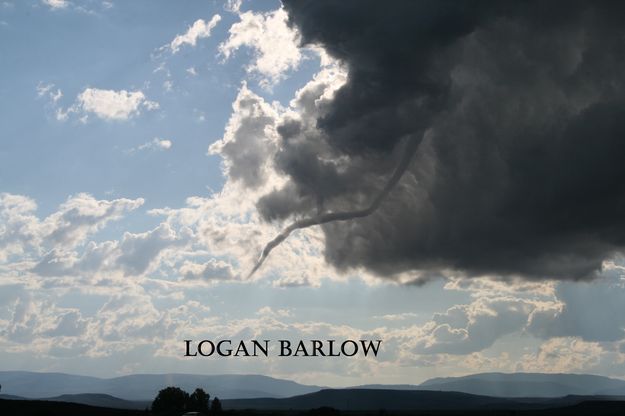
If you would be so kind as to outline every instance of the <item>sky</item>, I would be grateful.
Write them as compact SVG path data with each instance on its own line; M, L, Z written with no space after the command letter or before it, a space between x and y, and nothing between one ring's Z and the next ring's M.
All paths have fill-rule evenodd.
M343 386L370 383L419 383L429 378L490 371L575 372L625 378L625 216L625 168L622 163L625 50L620 17L625 13L617 3L568 2L546 9L538 4L430 2L227 1L187 0L182 7L174 1L10 0L0 4L0 370L52 371L108 377L137 373L262 374L318 385ZM327 358L184 358L184 339L382 339L379 357Z

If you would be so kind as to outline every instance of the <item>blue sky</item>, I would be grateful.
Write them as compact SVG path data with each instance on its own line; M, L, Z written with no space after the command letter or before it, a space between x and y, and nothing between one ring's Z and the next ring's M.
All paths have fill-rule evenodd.
M297 33L286 25L279 1L245 1L241 4L205 0L173 1L16 0L0 2L0 287L0 369L56 371L107 376L141 372L258 373L318 384L347 385L365 382L416 383L430 377L485 371L589 372L625 377L625 357L622 265L617 261L606 266L604 279L593 283L521 282L505 283L492 276L467 281L453 276L421 285L407 284L411 276L381 279L364 270L336 271L323 260L323 233L313 228L294 234L251 279L244 278L263 246L283 225L263 222L255 210L256 197L285 180L270 162L278 143L275 128L279 120L318 110L344 82L348 70L316 48L298 48ZM384 339L380 359L328 360L185 360L181 356L183 338L340 338L368 336ZM267 182L257 193L241 187L254 163ZM583 313L588 299L601 299L593 313Z
M1 103L6 134L21 139L2 143L2 186L6 191L29 194L36 198L41 208L51 210L67 195L87 190L95 196L118 195L145 197L150 206L181 205L187 196L205 194L208 188L218 189L223 185L218 156L206 157L207 144L220 137L232 108L223 104L232 102L241 81L247 77L244 68L246 50L222 64L216 48L237 16L223 10L222 2L192 1L182 8L166 2L156 8L141 2L107 8L96 2L85 2L86 11L75 10L74 6L55 9L38 2L8 2L0 9L3 18L1 51L5 67L1 86L3 96L12 98ZM63 93L57 104L67 107L81 91L88 87L111 90L140 90L160 105L158 110L147 112L127 122L107 122L95 118L84 125L74 118L59 124L47 96L37 97L36 87L51 85ZM201 40L195 48L184 47L175 55L157 51L199 18L209 19L216 14L224 15L212 36ZM298 75L266 96L273 100L288 102L288 92L303 84L314 69L305 62ZM166 138L176 143L166 155L157 153L124 155L126 151L156 138ZM35 167L18 176L8 174L24 164ZM263 7L276 8L278 2L263 2ZM162 85L167 81L172 83L170 92ZM194 68L198 75L187 73L188 68Z

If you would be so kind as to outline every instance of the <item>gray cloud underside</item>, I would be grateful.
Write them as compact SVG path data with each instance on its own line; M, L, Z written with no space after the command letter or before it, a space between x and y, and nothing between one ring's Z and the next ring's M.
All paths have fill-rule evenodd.
M299 30L303 43L320 45L349 69L348 79L323 111L306 113L277 127L281 140L273 163L290 181L257 201L259 210L265 219L311 218L286 229L270 246L299 227L322 223L318 212L351 212L384 194L378 208L352 221L327 222L322 227L326 237L325 258L340 270L361 266L383 276L414 270L434 272L451 268L472 275L492 274L530 278L583 279L595 277L604 260L624 250L625 237L625 165L621 160L625 150L625 100L622 75L625 71L625 6L618 2L526 2L484 1L467 3L451 1L283 1L292 25ZM415 156L392 191L385 194L388 178L402 161L402 138L419 137Z

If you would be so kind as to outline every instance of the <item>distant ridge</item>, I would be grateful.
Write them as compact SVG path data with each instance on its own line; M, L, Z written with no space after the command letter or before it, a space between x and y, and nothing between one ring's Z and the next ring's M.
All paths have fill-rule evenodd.
M561 397L569 395L608 395L620 396L625 395L625 381L623 380L594 375L574 374L520 373L480 373L459 377L448 377L432 378L418 385L406 384L385 385L381 384L368 384L351 387L357 389L425 390L434 391L452 391L496 397Z
M0 383L4 394L36 399L66 395L87 394L103 394L130 401L152 401L159 390L169 386L176 386L190 392L199 386L212 396L217 396L221 399L236 398L271 397L286 397L304 394L320 390L322 387L304 385L288 380L282 380L260 375L202 375L180 374L138 374L107 379L87 376L79 376L60 373L44 373L17 371L0 371Z
M302 396L321 391L323 387L302 384L260 375L202 375L180 374L139 374L107 379L58 373L41 373L17 371L0 371L0 380L3 395L35 399L47 398L58 400L60 396L68 401L108 407L141 408L137 403L145 404L152 401L159 390L168 386L176 386L190 392L200 386L213 397L217 396L221 399L249 399L253 398L274 399ZM601 376L577 374L507 373L482 373L458 377L433 378L419 385L403 384L392 385L370 384L334 390L363 390L455 392L499 398L551 398L569 396L625 396L625 381ZM124 401L135 403L129 407Z
M574 374L517 373L482 373L458 377L432 378L415 387L414 389L444 391L454 391L498 397L560 397L568 395L610 395L621 396L625 395L625 381L596 375Z

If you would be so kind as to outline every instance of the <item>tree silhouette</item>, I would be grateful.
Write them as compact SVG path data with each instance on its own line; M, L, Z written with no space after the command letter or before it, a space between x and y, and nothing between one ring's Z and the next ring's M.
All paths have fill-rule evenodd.
M208 414L209 410L209 403L210 395L200 388L196 388L196 389L189 397L187 409L189 411L194 411L203 413Z
M211 412L213 416L222 412L222 406L220 400L216 397L215 397L212 402L211 407Z
M177 387L167 387L167 388L160 390L152 404L152 413L165 416L170 415L178 415L186 410L187 405L189 401L189 396L187 392Z

